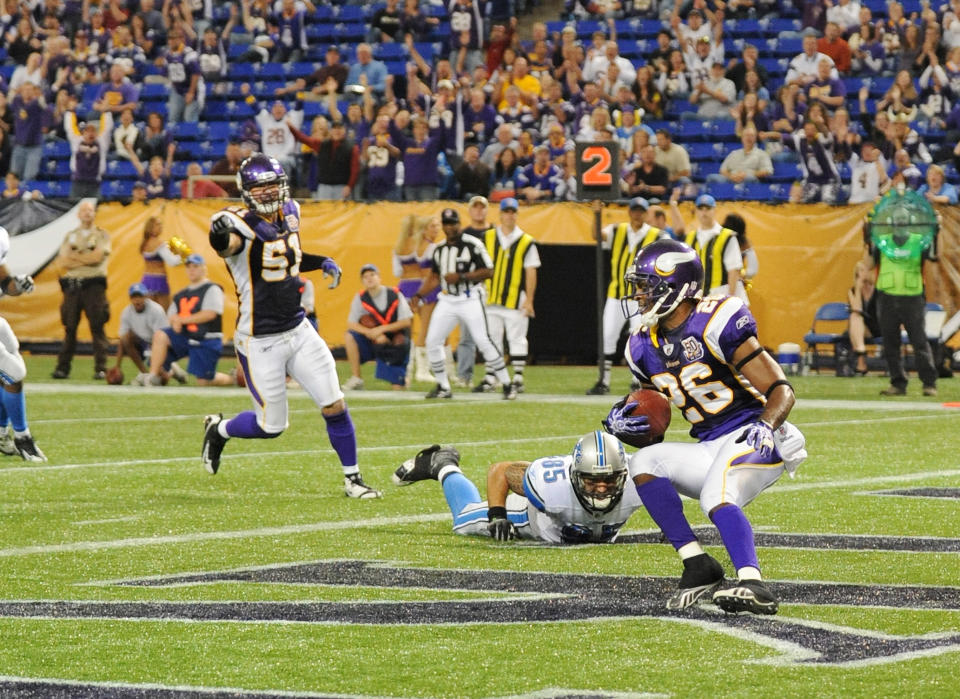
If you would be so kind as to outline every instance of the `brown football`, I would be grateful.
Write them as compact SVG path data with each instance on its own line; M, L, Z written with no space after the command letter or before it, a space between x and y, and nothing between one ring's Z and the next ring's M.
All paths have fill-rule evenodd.
M106 373L106 380L108 384L115 385L121 385L124 381L124 375L122 371L119 367L110 367Z
M379 324L372 314L366 314L361 316L358 321L361 326L368 328L376 328Z
M631 411L631 415L647 415L651 430L645 435L625 439L621 438L624 443L637 448L641 448L661 441L671 421L671 402L661 393L651 389L639 389L632 392L623 399L626 403L634 402L638 405Z

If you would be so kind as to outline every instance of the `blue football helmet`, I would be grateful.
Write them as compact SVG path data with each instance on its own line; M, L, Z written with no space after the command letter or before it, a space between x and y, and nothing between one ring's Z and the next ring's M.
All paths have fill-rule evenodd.
M241 164L236 176L237 185L244 203L249 209L264 216L273 216L290 196L288 180L283 168L277 159L261 153L257 153L245 159ZM254 188L266 188L254 195ZM276 184L276 190L271 186Z
M597 514L606 513L613 509L622 498L628 473L626 453L622 444L616 437L600 430L596 430L581 437L576 444L572 453L573 463L570 469L571 485L580 503L587 511Z
M640 249L624 277L628 292L621 302L624 314L627 318L640 314L642 326L655 327L661 318L668 316L686 299L698 300L702 298L704 273L702 264L696 251L684 243L674 240L665 239L656 241ZM637 302L637 309L630 308L629 299Z

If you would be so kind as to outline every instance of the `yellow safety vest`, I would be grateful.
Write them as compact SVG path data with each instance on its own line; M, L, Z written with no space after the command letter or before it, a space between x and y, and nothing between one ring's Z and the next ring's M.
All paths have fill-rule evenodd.
M629 246L628 232L629 224L625 222L620 224L615 228L611 245L611 277L607 292L608 298L619 299L626 295L624 276L628 268L632 263L638 250L659 238L662 230L651 226L649 231L638 243L636 247Z
M525 278L523 262L527 250L536 240L525 232L507 250L501 246L495 229L491 228L485 232L485 242L486 248L493 262L493 277L485 281L489 305L501 305L507 308L518 309L520 295L525 287Z
M737 235L734 231L721 227L721 231L708 242L705 248L701 248L697 240L696 231L691 231L685 235L685 242L697 252L704 268L704 295L708 295L713 289L727 283L727 277L723 262L724 250L731 237ZM732 294L736 290L732 289L728 291Z

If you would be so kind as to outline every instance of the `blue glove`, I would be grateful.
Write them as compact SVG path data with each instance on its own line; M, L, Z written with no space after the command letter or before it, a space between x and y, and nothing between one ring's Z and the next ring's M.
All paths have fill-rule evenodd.
M605 420L600 421L607 432L617 437L622 436L636 437L646 434L650 431L649 418L645 415L630 415L631 411L639 404L635 402L621 402L614 404Z
M748 426L747 428L736 441L737 443L744 442L751 447L763 458L771 456L775 448L774 435L772 426L761 420L758 421Z
M331 278L332 280L328 287L328 288L333 289L339 285L342 271L338 264L332 259L332 258L328 258L321 263L321 269L325 278Z

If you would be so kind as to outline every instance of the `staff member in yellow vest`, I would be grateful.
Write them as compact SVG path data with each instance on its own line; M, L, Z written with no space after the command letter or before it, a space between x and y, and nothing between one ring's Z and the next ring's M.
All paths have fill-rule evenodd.
M708 194L700 194L695 201L696 229L685 233L685 226L677 205L677 193L676 189L670 201L675 236L697 251L704 269L704 295L735 295L746 303L746 294L740 282L744 263L736 232L724 227L715 220L716 199Z
M486 281L487 305L486 311L489 334L499 351L503 355L503 337L505 333L514 374L512 382L517 394L524 391L524 373L528 352L527 334L530 318L534 317L534 300L537 284L537 270L541 266L536 240L517 226L518 201L514 198L506 198L500 202L500 226L485 232L484 244L493 262L493 276ZM486 377L472 392L488 392L495 386L495 378L488 364Z
M609 225L601 231L603 248L611 252L610 280L602 317L604 362L602 373L596 384L585 393L589 395L604 395L610 392L611 372L619 339L627 320L620 300L627 296L624 275L632 263L639 249L660 238L671 237L659 228L650 226L646 221L650 205L646 198L636 197L630 200L628 211L629 221ZM640 314L633 299L626 300L630 312L630 331L640 325Z
M108 259L111 251L110 237L106 230L94 225L96 207L92 200L84 200L78 205L77 214L81 225L67 234L59 252L58 263L65 271L60 279L63 298L61 309L61 319L65 329L65 336L52 377L57 380L69 378L73 356L76 350L77 330L82 313L86 315L93 342L94 362L94 379L104 380L109 346L104 329L110 314L109 304L106 297Z

